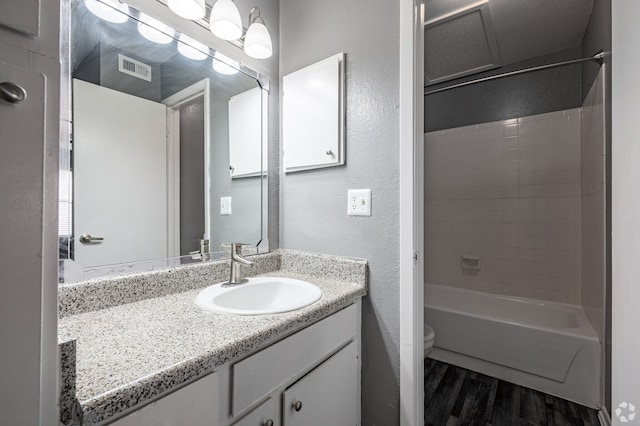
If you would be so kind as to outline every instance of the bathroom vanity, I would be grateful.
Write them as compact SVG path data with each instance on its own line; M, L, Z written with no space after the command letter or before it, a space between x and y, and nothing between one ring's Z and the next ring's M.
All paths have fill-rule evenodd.
M60 333L72 341L61 346L63 394L61 398L61 420L63 424L99 424L136 425L154 424L230 425L329 424L360 424L360 338L361 298L366 294L367 262L362 260L279 250L268 254L251 256L255 268L244 270L252 275L302 279L319 287L324 294L320 300L302 309L281 314L246 316L207 312L195 304L195 298L203 288L226 279L229 272L228 259L164 270L60 286Z

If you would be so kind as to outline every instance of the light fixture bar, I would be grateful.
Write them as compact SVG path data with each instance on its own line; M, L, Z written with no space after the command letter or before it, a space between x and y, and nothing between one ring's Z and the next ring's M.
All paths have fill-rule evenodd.
M210 17L212 6L205 3L205 18L195 20L191 20L200 26L210 32L209 15ZM236 40L224 40L242 50L244 49L244 42L243 38ZM158 2L168 7L168 0L155 0ZM246 33L247 29L243 25L242 29L244 34Z

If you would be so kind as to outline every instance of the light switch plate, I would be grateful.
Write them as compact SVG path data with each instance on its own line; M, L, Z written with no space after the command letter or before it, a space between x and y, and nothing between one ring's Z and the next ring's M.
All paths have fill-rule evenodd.
M348 199L347 214L350 216L371 216L371 189L349 189L348 192Z
M220 215L231 215L232 213L232 197L221 197L220 200Z

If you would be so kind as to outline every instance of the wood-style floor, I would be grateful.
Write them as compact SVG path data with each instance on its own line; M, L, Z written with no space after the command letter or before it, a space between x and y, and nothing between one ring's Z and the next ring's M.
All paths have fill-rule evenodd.
M425 425L444 426L468 426L472 425L491 426L514 426L529 425L552 426L599 426L597 411L550 395L451 365L430 359L426 359L424 364L425 368Z

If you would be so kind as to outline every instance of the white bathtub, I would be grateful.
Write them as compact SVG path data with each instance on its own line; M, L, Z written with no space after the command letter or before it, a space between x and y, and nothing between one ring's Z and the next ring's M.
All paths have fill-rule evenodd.
M435 330L435 346L430 357L445 362L580 403L595 408L600 407L600 342L580 307L530 299L491 294L445 286L425 284L425 322Z

